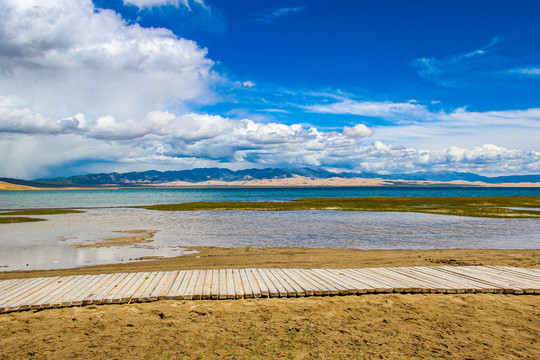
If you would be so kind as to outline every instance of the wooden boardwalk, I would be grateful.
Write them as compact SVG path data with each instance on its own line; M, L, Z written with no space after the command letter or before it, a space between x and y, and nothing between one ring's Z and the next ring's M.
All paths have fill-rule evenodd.
M95 304L114 304L179 299L189 300L208 299L228 299L282 297L298 297L318 295L339 295L373 293L487 293L540 294L540 270L497 266L424 266L420 267L407 267L348 269L244 269L188 270L90 275L3 280L0 284L0 313L32 309L54 308Z

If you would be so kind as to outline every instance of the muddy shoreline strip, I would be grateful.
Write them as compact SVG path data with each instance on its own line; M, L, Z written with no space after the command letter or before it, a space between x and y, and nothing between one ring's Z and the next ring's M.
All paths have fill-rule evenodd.
M145 261L52 270L14 271L0 271L0 279L96 274L107 273L204 269L251 268L352 268L377 267L416 266L451 265L494 265L536 268L540 268L540 249L522 250L474 249L401 250L372 250L287 247L271 248L241 247L232 248L210 247L188 247L187 250L194 250L198 252L180 256Z

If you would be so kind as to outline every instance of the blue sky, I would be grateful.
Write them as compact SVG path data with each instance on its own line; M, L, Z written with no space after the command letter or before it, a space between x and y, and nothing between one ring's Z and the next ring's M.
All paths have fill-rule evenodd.
M213 166L233 168L306 166L360 172L469 171L487 175L540 174L540 29L538 1L334 1L88 0L30 1L0 0L0 12L4 26L0 31L0 150L0 176L27 177L54 176L93 172L184 169Z

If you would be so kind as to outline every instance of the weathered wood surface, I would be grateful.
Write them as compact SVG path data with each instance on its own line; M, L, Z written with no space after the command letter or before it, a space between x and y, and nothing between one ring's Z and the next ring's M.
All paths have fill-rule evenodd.
M0 313L31 309L41 309L95 304L128 303L178 299L192 300L209 299L230 299L272 297L297 297L319 295L340 295L370 293L483 293L540 294L540 270L499 266L417 266L408 267L348 269L254 269L187 270L171 271L70 276L4 280L0 282Z

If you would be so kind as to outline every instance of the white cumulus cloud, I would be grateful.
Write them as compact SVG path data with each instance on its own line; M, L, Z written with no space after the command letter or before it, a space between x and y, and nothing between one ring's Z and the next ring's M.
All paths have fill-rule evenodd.
M356 126L350 127L345 126L343 130L343 134L349 137L358 139L360 138L367 137L373 135L373 130L367 127L366 125L362 124L357 124Z
M216 77L211 70L213 62L206 57L206 50L199 47L195 42L177 37L167 29L143 28L136 24L128 25L112 10L96 10L90 0L25 1L9 0L0 0L0 95L16 98L33 111L54 118L64 118L80 112L93 119L109 115L121 120L134 118L175 102L187 100L202 100L211 95L208 87Z

